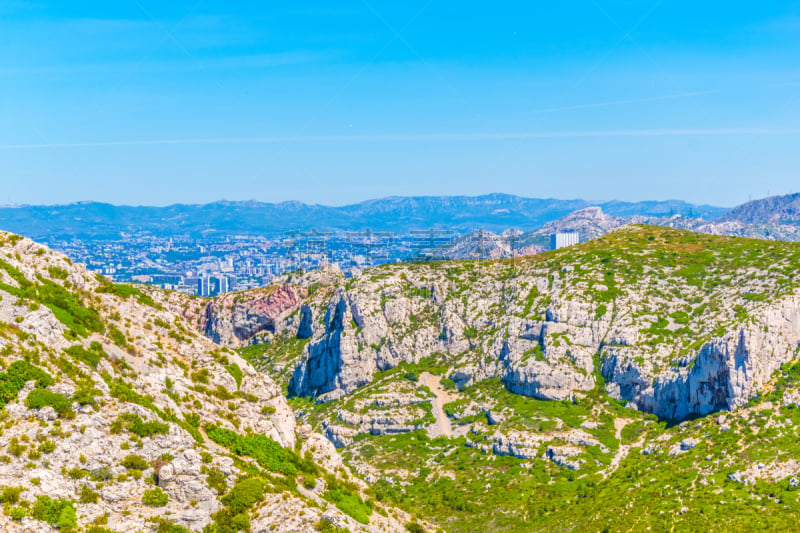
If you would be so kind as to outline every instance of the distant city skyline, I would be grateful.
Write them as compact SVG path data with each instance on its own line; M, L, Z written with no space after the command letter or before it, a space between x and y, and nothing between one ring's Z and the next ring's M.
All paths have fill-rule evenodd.
M52 205L94 200L119 205L203 204L219 200L276 202L289 201L338 206L391 196L478 195L499 192L532 198L638 201L671 199L728 207L766 196L797 192L800 131L800 5L797 1L721 2L594 0L543 5L510 0L488 6L482 2L347 0L333 4L317 0L295 4L133 0L119 3L18 0L0 6L0 183L0 204Z

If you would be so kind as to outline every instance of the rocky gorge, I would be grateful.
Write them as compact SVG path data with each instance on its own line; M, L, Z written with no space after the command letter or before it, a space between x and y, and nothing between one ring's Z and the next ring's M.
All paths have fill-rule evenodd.
M289 381L289 394L310 395L324 401L341 397L372 381L374 375L402 363L416 363L433 355L444 358L452 369L448 376L461 387L498 377L511 392L546 400L562 400L594 389L601 378L609 395L661 418L679 420L745 404L780 366L796 356L800 348L800 296L797 293L792 258L798 253L789 245L735 239L723 240L730 247L710 255L699 246L707 236L635 225L573 250L546 254L530 260L392 265L364 272L359 278L344 282L340 277L323 296L294 307L298 315L287 334L309 339ZM739 271L731 264L742 260L737 249L759 258L787 245L795 255L761 270ZM611 250L627 242L642 242L642 247L612 256ZM664 249L663 239L676 239L674 252ZM234 325L242 321L234 313L229 319Z
M521 258L403 263L368 269L348 279L336 267L287 274L268 287L203 299L144 286L118 285L31 241L7 233L0 236L0 397L3 403L0 448L0 526L9 531L136 531L225 533L239 531L430 531L633 530L690 529L700 523L712 531L788 528L793 521L800 475L800 281L800 248L797 244L707 235L654 226L625 226L579 246Z

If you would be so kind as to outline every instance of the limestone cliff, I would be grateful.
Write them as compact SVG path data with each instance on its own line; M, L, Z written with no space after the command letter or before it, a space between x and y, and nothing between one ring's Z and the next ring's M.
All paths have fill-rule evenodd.
M352 392L371 381L376 372L441 353L452 364L451 378L462 386L498 376L510 391L543 399L560 400L593 390L601 376L609 393L635 407L673 420L739 406L756 394L778 367L796 356L800 340L800 301L796 287L797 248L790 244L711 237L660 228L638 226L622 229L587 245L530 259L395 265L370 270L339 288L323 307L324 317L312 323L312 336L291 378L290 393L330 400Z

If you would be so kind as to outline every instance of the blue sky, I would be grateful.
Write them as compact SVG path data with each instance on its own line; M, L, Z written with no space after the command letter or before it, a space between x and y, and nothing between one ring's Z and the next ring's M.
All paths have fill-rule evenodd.
M0 203L52 204L86 200L155 205L253 199L265 201L297 200L336 205L390 195L509 193L537 197L637 200L677 198L700 203L733 205L754 197L800 191L800 1L740 2L665 0L583 0L552 2L409 0L402 2L363 0L284 2L155 1L142 0L51 2L4 0L0 10Z

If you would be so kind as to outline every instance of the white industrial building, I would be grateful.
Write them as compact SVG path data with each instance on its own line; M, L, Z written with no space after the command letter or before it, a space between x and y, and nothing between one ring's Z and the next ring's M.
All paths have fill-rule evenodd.
M575 245L580 243L580 235L576 232L572 232L568 233L558 233L551 235L551 249L555 250L569 246Z

